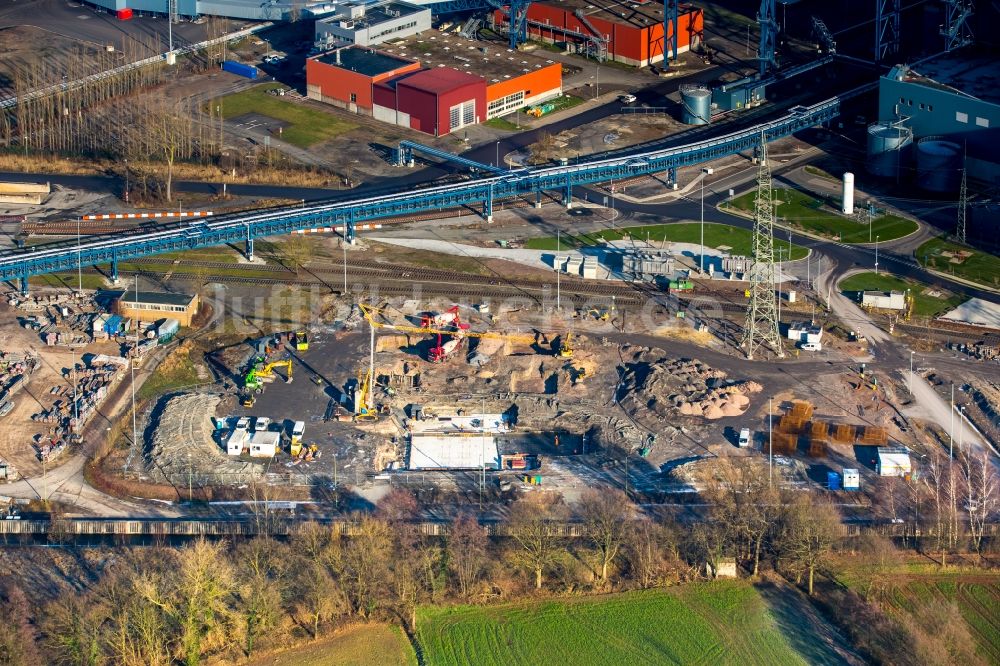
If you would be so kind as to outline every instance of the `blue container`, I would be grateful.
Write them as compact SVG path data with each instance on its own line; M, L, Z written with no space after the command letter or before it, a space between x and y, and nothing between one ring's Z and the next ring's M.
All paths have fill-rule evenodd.
M841 479L839 474L835 472L828 472L828 489L831 491L839 491L841 488Z
M104 331L110 335L115 335L119 333L122 327L123 318L119 315L111 315L104 324Z
M221 62L223 71L232 73L251 79L256 79L258 75L258 71L256 67L230 60Z

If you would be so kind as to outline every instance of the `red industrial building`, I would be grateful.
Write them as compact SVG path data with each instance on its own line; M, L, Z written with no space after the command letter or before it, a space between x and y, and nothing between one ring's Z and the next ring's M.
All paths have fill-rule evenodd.
M378 51L365 47L351 46L307 60L307 91L310 98L373 117L378 120L438 136L557 97L562 94L562 69L560 64L535 55L489 46L436 32L403 40L398 40Z
M633 66L646 66L663 60L664 46L663 3L657 0L549 0L530 4L527 15L527 30L530 39L564 45L575 50ZM689 5L679 5L677 49L679 53L685 52L700 42L703 30L703 9ZM501 32L507 32L509 22L503 12L496 10L493 15L494 27Z
M446 67L437 67L402 76L375 86L373 116L378 119L437 136L442 136L466 126L476 124L485 119L486 105L486 82L481 77Z

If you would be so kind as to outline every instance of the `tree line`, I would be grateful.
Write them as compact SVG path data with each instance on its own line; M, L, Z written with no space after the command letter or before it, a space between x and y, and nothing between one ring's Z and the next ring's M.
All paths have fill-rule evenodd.
M821 580L826 593L846 594L831 573L843 530L837 508L816 493L779 487L766 464L756 459L719 460L715 476L703 493L710 506L708 515L695 522L679 523L669 517L648 515L617 489L588 490L572 505L557 493L540 491L522 495L510 504L502 537L491 537L472 513L458 515L438 537L424 534L419 527L420 504L408 490L394 488L372 512L355 515L349 537L337 525L303 522L287 540L264 536L232 543L200 540L182 548L140 548L124 550L81 594L68 594L34 609L13 580L1 589L0 620L8 630L0 633L0 663L88 665L197 664L211 657L237 661L299 639L316 639L344 623L373 620L394 622L413 632L417 605L461 602L486 604L552 594L580 594L662 587L715 577L734 561L743 576L782 575L813 596ZM888 621L876 608L895 548L873 536L862 546L867 555L857 560L858 594L839 599L837 609L851 608L850 617L868 617L863 626L845 629L857 642L874 641L870 627L879 626L878 640L891 642L884 652L899 654L902 646L919 645L910 635L919 628ZM567 538L566 521L576 523L578 537Z
M654 588L703 577L704 534L680 528L670 520L641 517L623 492L615 490L589 491L572 508L556 493L534 493L511 504L506 538L491 538L472 514L459 515L441 537L422 535L415 524L419 504L407 490L395 489L370 513L358 516L350 537L319 523L303 523L287 541L261 537L234 543L199 541L182 548L131 549L115 560L85 592L61 597L34 611L28 608L22 591L12 584L7 585L2 619L10 629L0 641L0 662L19 664L197 664L211 656L236 660L288 641L289 636L316 638L343 622L374 619L396 622L411 630L417 605L450 602L490 603L539 594ZM779 521L783 542L774 555L784 568L798 573L819 565L836 542L837 513L809 503L806 494ZM572 515L579 518L584 538L568 539L561 525ZM809 540L793 537L808 528Z

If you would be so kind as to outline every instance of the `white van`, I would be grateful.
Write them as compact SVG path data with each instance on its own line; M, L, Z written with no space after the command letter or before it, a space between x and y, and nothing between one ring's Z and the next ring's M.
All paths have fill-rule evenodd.
M807 351L822 351L822 343L818 342L805 342L801 344L801 349Z
M254 432L266 432L269 428L271 422L269 417L259 417L259 416L255 418L254 427Z
M750 446L750 428L742 428L739 434L738 445L741 448L746 448Z

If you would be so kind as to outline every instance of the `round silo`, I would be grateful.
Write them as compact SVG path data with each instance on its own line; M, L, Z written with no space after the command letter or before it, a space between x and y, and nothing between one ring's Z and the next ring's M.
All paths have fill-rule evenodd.
M866 167L869 173L876 176L888 178L897 178L904 163L904 151L912 144L913 134L912 129L891 123L880 122L868 126L867 145L867 162Z
M682 108L683 106L682 122L691 125L702 125L709 124L711 119L711 91L704 86L692 85L685 85L680 88Z
M850 172L844 172L842 179L842 213L845 215L853 215L854 209L854 174Z
M933 192L957 192L959 188L963 159L961 146L954 142L938 137L931 136L918 140L916 148L916 166L917 182L923 189Z

